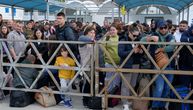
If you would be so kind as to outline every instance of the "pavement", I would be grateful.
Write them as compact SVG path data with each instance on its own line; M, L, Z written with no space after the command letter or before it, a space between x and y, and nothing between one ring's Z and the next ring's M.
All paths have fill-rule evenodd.
M9 96L6 96L5 99L1 100L0 101L0 110L90 110L92 109L84 108L84 106L82 104L82 97L74 96L72 96L73 107L72 109L66 108L63 106L63 103L59 103L59 104L55 106L49 107L46 108L42 106L37 103L36 103L29 105L26 107L21 108L9 107ZM121 110L121 104L119 104L119 105L113 108L109 108L108 110Z

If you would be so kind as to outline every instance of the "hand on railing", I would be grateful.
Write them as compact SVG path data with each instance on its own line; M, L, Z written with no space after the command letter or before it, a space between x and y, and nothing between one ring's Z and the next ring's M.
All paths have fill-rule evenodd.
M146 39L147 42L158 42L159 41L159 37L157 36L147 36Z
M60 64L59 66L64 68L69 67L69 65L65 63L64 64Z
M164 48L158 48L155 52L155 53L164 52Z
M142 54L143 52L143 50L142 50L140 45L136 45L134 48L134 53L138 53Z
M42 54L38 54L37 57L37 59L40 59L42 56Z

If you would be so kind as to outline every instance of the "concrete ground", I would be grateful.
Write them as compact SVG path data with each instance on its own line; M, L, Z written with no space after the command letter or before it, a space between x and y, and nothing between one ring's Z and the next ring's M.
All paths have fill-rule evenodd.
M91 110L87 108L84 108L83 104L82 106L82 99L81 97L77 97L73 96L72 99L73 103L73 107L72 109L66 108L64 107L62 103L59 104L55 106L44 108L46 107L43 107L37 103L32 104L26 107L21 108L9 107L9 96L6 96L5 99L1 100L0 101L0 110ZM121 104L113 108L108 109L110 110L121 110Z

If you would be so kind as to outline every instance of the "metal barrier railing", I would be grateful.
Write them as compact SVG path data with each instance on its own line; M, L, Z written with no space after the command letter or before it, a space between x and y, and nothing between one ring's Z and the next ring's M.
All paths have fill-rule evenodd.
M78 76L78 75L83 74L85 78L91 85L92 87L92 82L90 77L84 72L89 71L91 71L91 65L86 67L85 67L89 61L94 61L90 59L88 60L86 64L82 65L80 63L77 59L72 51L68 45L68 43L76 44L74 43L81 44L86 44L82 42L75 42L49 41L44 41L30 40L22 41L20 40L16 41L18 40L11 41L13 40L0 39L1 53L1 68L2 68L5 66L9 67L7 75L11 74L12 70L14 70L16 74L20 79L25 88L19 88L9 87L5 87L6 85L6 81L4 81L0 87L1 89L6 90L17 90L35 92L46 92L37 89L33 89L35 84L37 84L38 81L42 75L44 71L48 72L49 75L58 89L60 91L53 91L52 93L60 94L64 94L82 96L91 96L93 89L89 90L92 92L90 93L71 93L73 92L64 93L60 92L61 90L61 89L58 83L54 77L50 69L58 69L75 70L76 72L75 76L73 78L70 82L68 86L69 89L72 85L72 84ZM35 52L42 64L26 64L18 63L19 58L20 58L22 53L21 52L15 60L13 60L13 59L6 44L6 42L24 42L26 43L25 48L28 46L32 46L31 47ZM71 56L75 62L77 66L75 67L62 67L51 65L50 64L54 57L56 57L57 54L62 46L65 46ZM19 67L38 68L42 69L39 73L37 77L34 81L30 87L28 87L17 68ZM38 50L34 44L34 42L50 43L54 44L53 43L58 45L55 51L51 56L47 62L46 63L40 54ZM3 62L3 50L4 50L7 56L8 56L9 62ZM90 64L92 64L91 62ZM4 69L0 69L2 70Z
M103 51L109 59L110 60L112 65L113 65L113 68L108 68L100 67L99 64L95 64L97 65L96 68L97 72L101 71L102 72L114 72L116 73L109 81L107 85L99 92L98 91L98 96L100 96L105 97L106 103L105 107L108 108L107 99L110 98L121 98L132 99L143 100L162 101L178 102L185 103L193 103L193 100L189 99L190 97L193 93L193 89L191 90L185 98L182 98L171 83L166 77L165 74L187 75L193 75L193 71L172 70L165 70L166 68L171 62L179 53L180 51L183 47L187 47L188 49L191 53L193 56L193 49L189 46L192 46L193 44L193 43L178 43L158 42L119 42L119 44L123 44L126 45L131 44L129 45L136 44L140 45L142 49L152 63L155 68L156 69L133 69L123 68L123 67L125 64L133 54L134 53L134 49L133 48L120 66L115 64L115 63L112 58L112 57L104 46L105 43L114 43L112 42L98 42L97 44ZM163 68L160 68L155 61L145 46L146 45L173 45L176 47L174 51L172 56L169 58L169 62L166 64L165 64ZM145 92L146 92L155 81L158 77L160 74L161 76L168 85L172 91L176 95L177 99L166 98L146 97L143 96ZM139 93L137 93L131 85L126 79L123 74L123 72L138 74L138 73L147 74L152 74L154 75L152 78L143 90ZM122 79L122 83L125 82L128 89L129 90L131 91L132 95L130 96L115 95L107 94L107 89L110 84L115 78L119 74ZM95 86L98 87L98 86L99 85ZM118 42L113 42L116 43Z
M1 89L8 90L17 90L35 92L46 92L36 89L32 89L42 75L43 71L47 71L57 87L59 91L53 91L53 93L58 94L64 94L80 96L93 96L95 90L96 96L102 97L105 104L103 107L107 109L108 102L107 101L108 98L122 98L131 99L144 100L165 101L174 102L189 103L193 103L193 101L188 98L193 94L193 90L190 91L188 95L184 98L182 98L171 83L164 74L188 75L193 75L193 71L171 70L165 70L166 68L171 62L179 53L183 47L187 47L189 51L193 54L193 50L191 47L193 43L168 43L164 42L160 43L148 42L103 42L101 41L93 43L89 43L93 46L93 54L87 62L91 66L85 66L88 64L81 65L70 48L68 44L86 44L88 43L73 41L40 41L46 43L54 43L59 45L53 54L46 63L41 56L38 56L40 60L42 64L41 65L35 64L27 64L17 63L17 62L21 56L21 53L14 62L8 49L6 43L11 40L0 39L1 59L1 71L3 66L9 67L8 73L6 74L10 74L13 69L19 77L25 87L25 88L6 87L6 80L0 87ZM133 48L121 65L116 65L112 58L112 57L104 46L107 43L117 43L126 45L139 44L144 52L152 63L155 69L134 69L122 68L125 64L131 57L134 52ZM83 93L71 93L73 92L64 93L60 92L61 89L58 83L49 69L58 69L77 70L76 74L68 86L69 88L77 77L83 72L85 78L91 85L89 94ZM159 68L155 61L147 49L145 45L174 45L176 48L173 53L173 55L169 58L169 62L162 68ZM168 85L172 91L176 95L177 99L166 98L146 97L143 96L145 92L149 89L159 75L161 75L164 80ZM152 74L154 75L144 89L138 94L124 76L123 72L133 73ZM50 65L50 63L56 55L63 44L65 46L77 65L76 67L67 67L63 68L56 66ZM132 94L131 96L113 95L107 93L107 88L118 74L126 84L126 85ZM18 70L17 67L41 68L42 69L30 87L28 87ZM114 72L118 73L114 75L104 87L102 90L99 90L99 72ZM109 58L114 68L107 68L99 66L99 49L101 49L105 55ZM26 40L25 43L26 43L25 47L27 47L29 44L35 52L38 55L40 54L38 50L33 43L36 42L41 42L34 40ZM10 62L3 62L3 48ZM90 70L91 75L90 77L85 73ZM11 41L14 42L19 42L17 41ZM95 74L95 79L93 77ZM95 86L93 83L95 81Z

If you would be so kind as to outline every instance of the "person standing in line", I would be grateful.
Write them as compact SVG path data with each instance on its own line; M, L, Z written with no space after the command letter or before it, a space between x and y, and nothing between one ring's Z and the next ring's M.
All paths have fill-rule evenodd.
M69 90L68 86L71 80L74 76L75 75L75 71L73 70L59 69L59 75L58 73L60 80L61 89L62 91L60 92L69 92ZM71 58L68 56L68 52L66 48L64 47L63 46L60 50L60 57L59 55L56 59L55 66L66 67L74 67L75 65L75 61ZM72 101L70 96L66 95L61 95L61 97L64 103L64 106L68 108L72 108Z
M109 53L111 57L114 61L116 65L119 65L120 62L120 58L118 54L118 42L119 40L118 31L115 25L111 25L110 28L110 30L106 33L104 38L103 41L110 41L114 43L108 43L104 44L104 46ZM119 75L117 75L114 80L113 80L109 86L107 91L110 92L115 88L119 87L117 88L121 87L120 86L121 79ZM109 84L108 83L115 74L119 74L115 72L106 72L105 81L105 85ZM104 55L105 63L105 67L108 68L112 68L114 67L113 64L106 54Z
M26 40L26 39L23 33L22 34L22 30L23 24L22 23L18 21L15 25L14 28L14 30L9 33L7 37L8 40L12 40L12 41L8 41L8 47L10 51L11 55L14 60L16 60L20 53L21 55L21 56L18 62L18 63L22 62L25 58L25 53L24 55L25 49L25 41L13 41L15 40Z
M188 28L188 22L186 20L182 20L179 24L179 30L177 30L174 34L175 40L176 42L180 42L181 37L184 31L185 32Z
M175 42L174 37L173 35L169 33L168 27L166 21L162 20L159 20L157 24L157 30L156 32L151 35L153 36L147 36L142 38L141 41L146 42ZM160 98L167 98L170 94L170 88L166 82L164 80L160 74L157 79L155 81L155 85L153 89L152 88L152 93L153 97ZM175 47L174 45L169 45L165 46L161 45L151 45L149 50L151 55L155 58L156 53L163 52L167 55L169 59L173 54ZM152 101L152 110L166 110L165 105L166 107L166 102L156 101ZM169 65L164 69L166 70L174 70L175 66L174 60L172 60ZM174 74L165 74L165 76L169 81L171 84L173 81Z
M57 15L57 19L58 25L56 28L56 36L57 40L64 41L75 41L75 36L72 29L69 25L65 23L66 19L65 14L63 12L59 12ZM70 48L74 54L77 59L78 54L77 56L78 53L77 52L78 50L76 44L68 44Z

